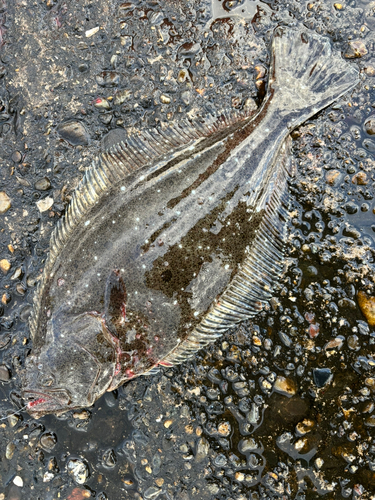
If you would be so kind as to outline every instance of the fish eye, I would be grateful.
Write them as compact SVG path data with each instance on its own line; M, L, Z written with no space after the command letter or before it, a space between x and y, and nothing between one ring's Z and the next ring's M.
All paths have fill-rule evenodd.
M51 374L41 374L41 377L40 375L39 380L40 384L46 387L48 387L52 386L55 380L54 376Z

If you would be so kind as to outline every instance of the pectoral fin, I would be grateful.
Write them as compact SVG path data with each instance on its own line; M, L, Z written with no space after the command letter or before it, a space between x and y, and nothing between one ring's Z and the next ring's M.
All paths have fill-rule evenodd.
M118 270L112 270L107 279L105 293L105 319L107 327L113 332L111 333L118 335L124 323L126 314L126 308L127 294L124 282Z

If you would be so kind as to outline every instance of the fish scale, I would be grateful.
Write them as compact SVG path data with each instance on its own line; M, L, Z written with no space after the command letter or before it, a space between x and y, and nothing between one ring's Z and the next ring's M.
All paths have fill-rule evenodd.
M104 139L105 150L84 177L74 194L65 216L58 224L51 237L50 248L42 279L34 298L34 308L30 323L33 345L24 373L23 394L28 403L28 411L36 417L91 405L102 394L139 375L154 373L161 366L171 366L182 362L241 321L258 313L272 296L273 286L282 273L289 204L288 181L293 174L290 132L353 87L358 82L358 71L332 50L328 39L305 31L284 28L276 30L272 43L268 90L261 107L255 117L245 112L225 112L218 116L192 121L184 120L165 128L146 130L135 136L115 130ZM54 380L51 386L43 387L42 380Z

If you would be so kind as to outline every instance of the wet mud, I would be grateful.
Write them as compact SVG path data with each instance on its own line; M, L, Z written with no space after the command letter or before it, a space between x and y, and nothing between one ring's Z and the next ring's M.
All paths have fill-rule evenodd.
M375 285L374 281L375 212L375 3L367 1L221 1L71 0L0 0L0 416L0 499L137 499L183 500L334 499L375 499ZM66 208L74 188L99 151L103 137L115 127L136 131L186 118L202 117L228 109L257 109L264 98L269 62L269 42L277 25L300 26L329 37L334 47L360 71L360 82L355 89L292 133L295 177L291 185L290 224L284 274L267 309L195 356L194 360L151 377L141 377L108 394L87 410L34 420L23 411L19 393L20 371L32 346L27 323L34 292L46 258L50 233Z

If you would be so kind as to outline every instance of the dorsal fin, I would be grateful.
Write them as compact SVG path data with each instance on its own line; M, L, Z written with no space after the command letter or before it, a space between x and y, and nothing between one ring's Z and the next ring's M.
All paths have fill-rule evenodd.
M156 163L178 151L192 145L199 140L249 118L255 112L250 110L244 111L226 111L215 117L209 115L205 119L185 120L163 127L147 129L136 134L127 134L125 129L121 134L117 131L112 133L116 136L103 141L105 148L99 157L86 172L73 194L72 198L63 218L59 220L50 238L50 247L42 278L34 295L33 301L34 305L33 312L29 322L31 337L35 337L39 320L41 301L47 276L50 272L59 254L76 228L87 216L92 207L100 200L103 195L133 172Z
M201 348L213 342L226 331L235 326L240 322L257 314L271 297L273 285L281 276L283 268L283 249L286 237L286 222L288 218L287 209L289 202L288 180L292 174L291 157L290 152L291 142L290 135L285 142L279 157L261 199L257 201L257 210L264 210L262 220L245 260L234 278L223 293L217 302L213 304L196 328L173 350L162 361L174 365L179 364L190 358Z

